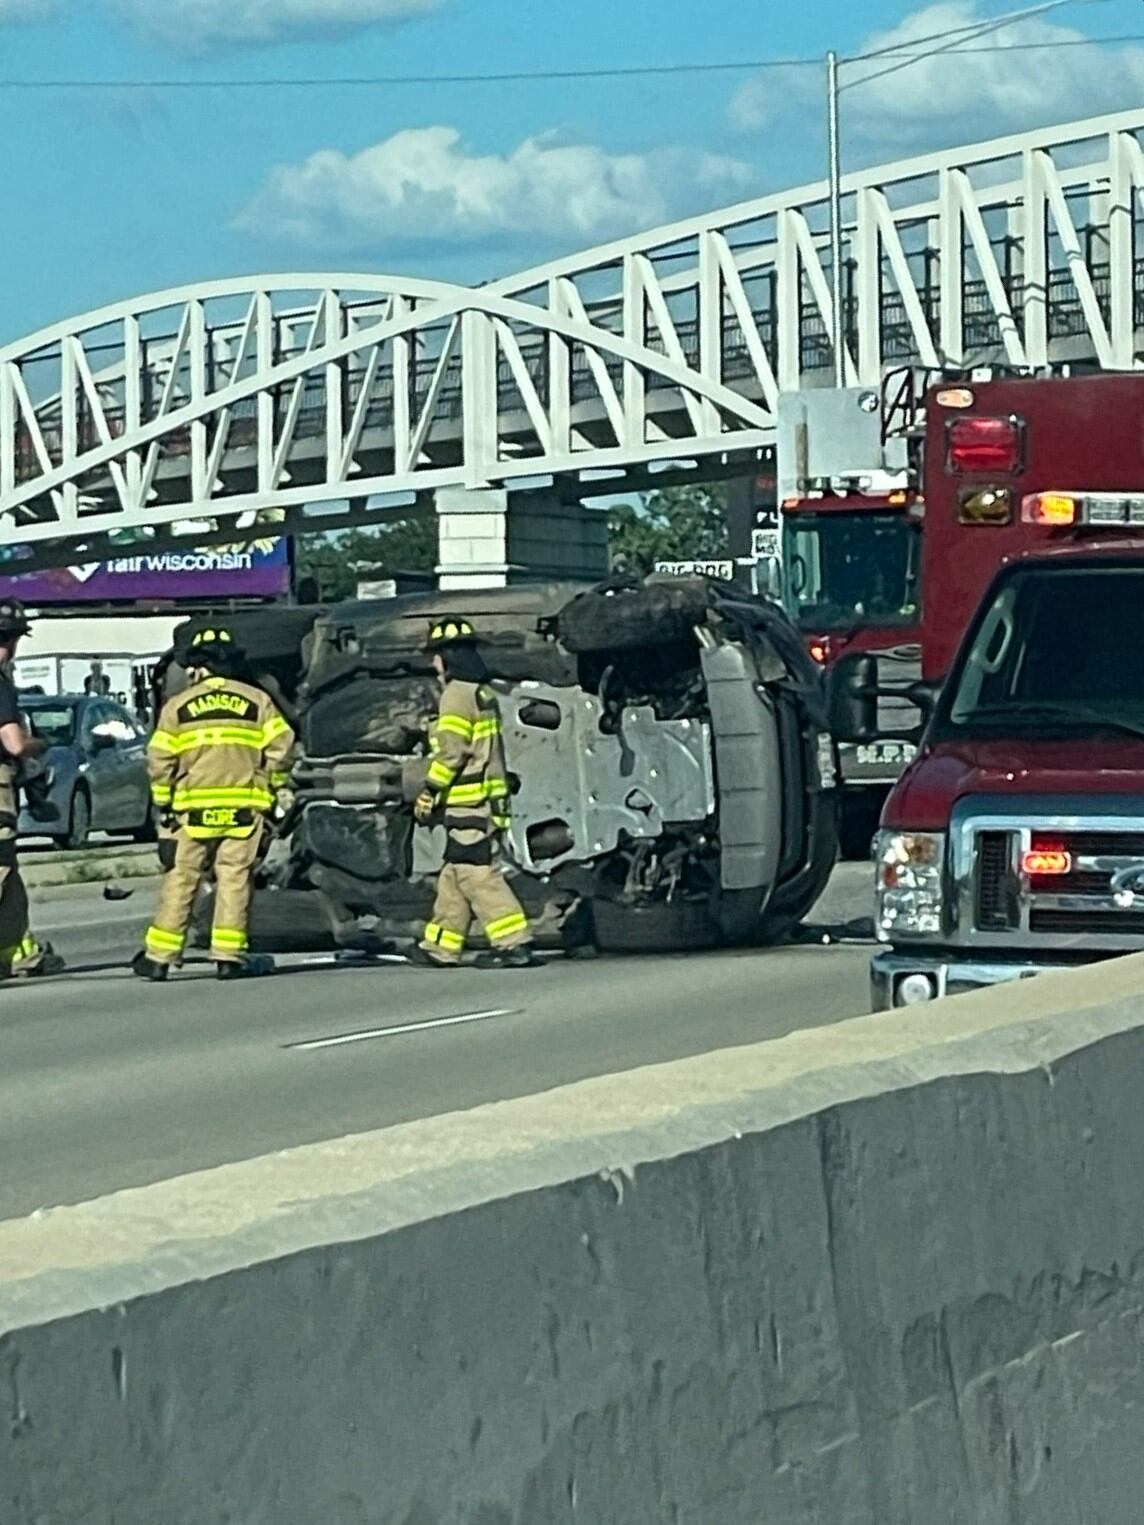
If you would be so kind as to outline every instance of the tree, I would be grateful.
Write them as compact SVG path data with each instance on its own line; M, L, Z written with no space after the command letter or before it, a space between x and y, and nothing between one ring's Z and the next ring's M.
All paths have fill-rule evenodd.
M617 505L609 514L609 548L612 567L644 575L652 572L657 561L726 559L729 555L726 492L720 484L697 484L654 491L645 496L639 508L630 504Z
M429 510L386 521L376 528L356 529L325 535L306 536L299 539L296 556L297 578L313 577L317 583L321 602L334 602L356 596L358 581L379 579L400 572L433 572L437 558L437 527L435 515Z

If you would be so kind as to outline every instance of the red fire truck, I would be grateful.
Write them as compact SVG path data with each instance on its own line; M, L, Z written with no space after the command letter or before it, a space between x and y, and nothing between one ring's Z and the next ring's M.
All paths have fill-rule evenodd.
M893 373L879 392L857 389L804 395L780 401L779 482L784 524L782 573L785 601L816 659L828 666L860 652L877 655L882 696L879 722L866 742L840 746L844 847L854 853L867 847L887 792L915 751L904 738L901 704L888 696L919 678L933 684L944 676L985 589L1002 562L1043 542L1047 529L1021 520L1020 498L1087 476L1089 486L1120 486L1116 468L1124 447L1100 461L1094 478L1085 442L1097 423L1113 435L1126 426L1144 381L1130 375L945 379L926 388L914 372Z
M921 677L922 569L920 444L896 421L893 435L887 430L888 398L897 393L852 389L794 394L780 398L777 462L782 525L781 582L786 610L803 634L811 656L826 668L853 653L878 653L885 662L894 661L900 682ZM845 856L866 857L887 792L915 750L892 732L902 719L891 712L882 715L884 733L859 744L840 744L840 838Z
M872 962L873 997L876 1007L923 1002L944 994L1144 948L1144 665L1138 658L1144 614L1144 374L946 384L931 393L925 411L923 681L908 696L931 712L915 758L889 796L876 844L876 933L884 945ZM834 727L853 744L884 735L875 703L888 678L881 659L843 657L830 676Z

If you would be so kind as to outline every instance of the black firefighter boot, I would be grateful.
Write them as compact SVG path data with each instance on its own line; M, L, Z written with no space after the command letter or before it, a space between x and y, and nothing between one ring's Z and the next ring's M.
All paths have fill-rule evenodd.
M483 970L539 968L544 966L544 962L538 955L534 946L531 942L506 950L496 950L478 955L475 961L476 967Z
M275 973L275 964L273 958L267 955L248 955L241 959L233 961L219 961L216 966L216 978L221 981L228 981L264 977Z
M167 982L169 966L153 960L144 951L140 951L132 961L131 968L133 975L157 983Z

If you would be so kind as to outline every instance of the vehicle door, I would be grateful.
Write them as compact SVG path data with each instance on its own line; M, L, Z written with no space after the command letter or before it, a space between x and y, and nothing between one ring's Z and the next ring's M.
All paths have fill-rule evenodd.
M148 731L124 705L108 701L104 707L110 712L101 723L114 740L119 768L119 781L121 796L117 825L125 829L135 830L148 821L151 811L151 793L146 754Z
M80 773L87 786L91 805L91 824L93 829L104 830L114 829L121 822L124 811L124 776L122 758L115 741L114 728L110 723L113 718L113 706L107 701L95 699L85 702L81 707L77 739L80 757Z
M105 811L98 824L105 830L137 829L146 819L149 807L149 796L145 752L145 733L124 707L112 700L101 700L92 705L91 750L93 770L98 769L105 798Z

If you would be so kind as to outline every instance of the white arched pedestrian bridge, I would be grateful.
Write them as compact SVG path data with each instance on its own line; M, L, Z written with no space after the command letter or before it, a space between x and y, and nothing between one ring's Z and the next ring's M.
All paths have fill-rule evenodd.
M193 522L199 540L254 536L270 514L289 532L339 523L313 506L349 498L340 523L366 514L366 501L555 477L573 495L641 482L653 463L686 460L719 472L749 463L772 442L778 392L833 382L827 187L818 184L740 204L474 289L412 279L328 273L254 278L169 291L91 313L0 349L0 541L33 547L35 560L72 559L140 539L158 543ZM910 364L933 368L989 363L1030 369L1066 361L1118 369L1135 367L1144 339L1144 250L1139 241L1144 183L1144 109L928 156L852 175L844 181L844 364L848 380L876 386L887 370Z

